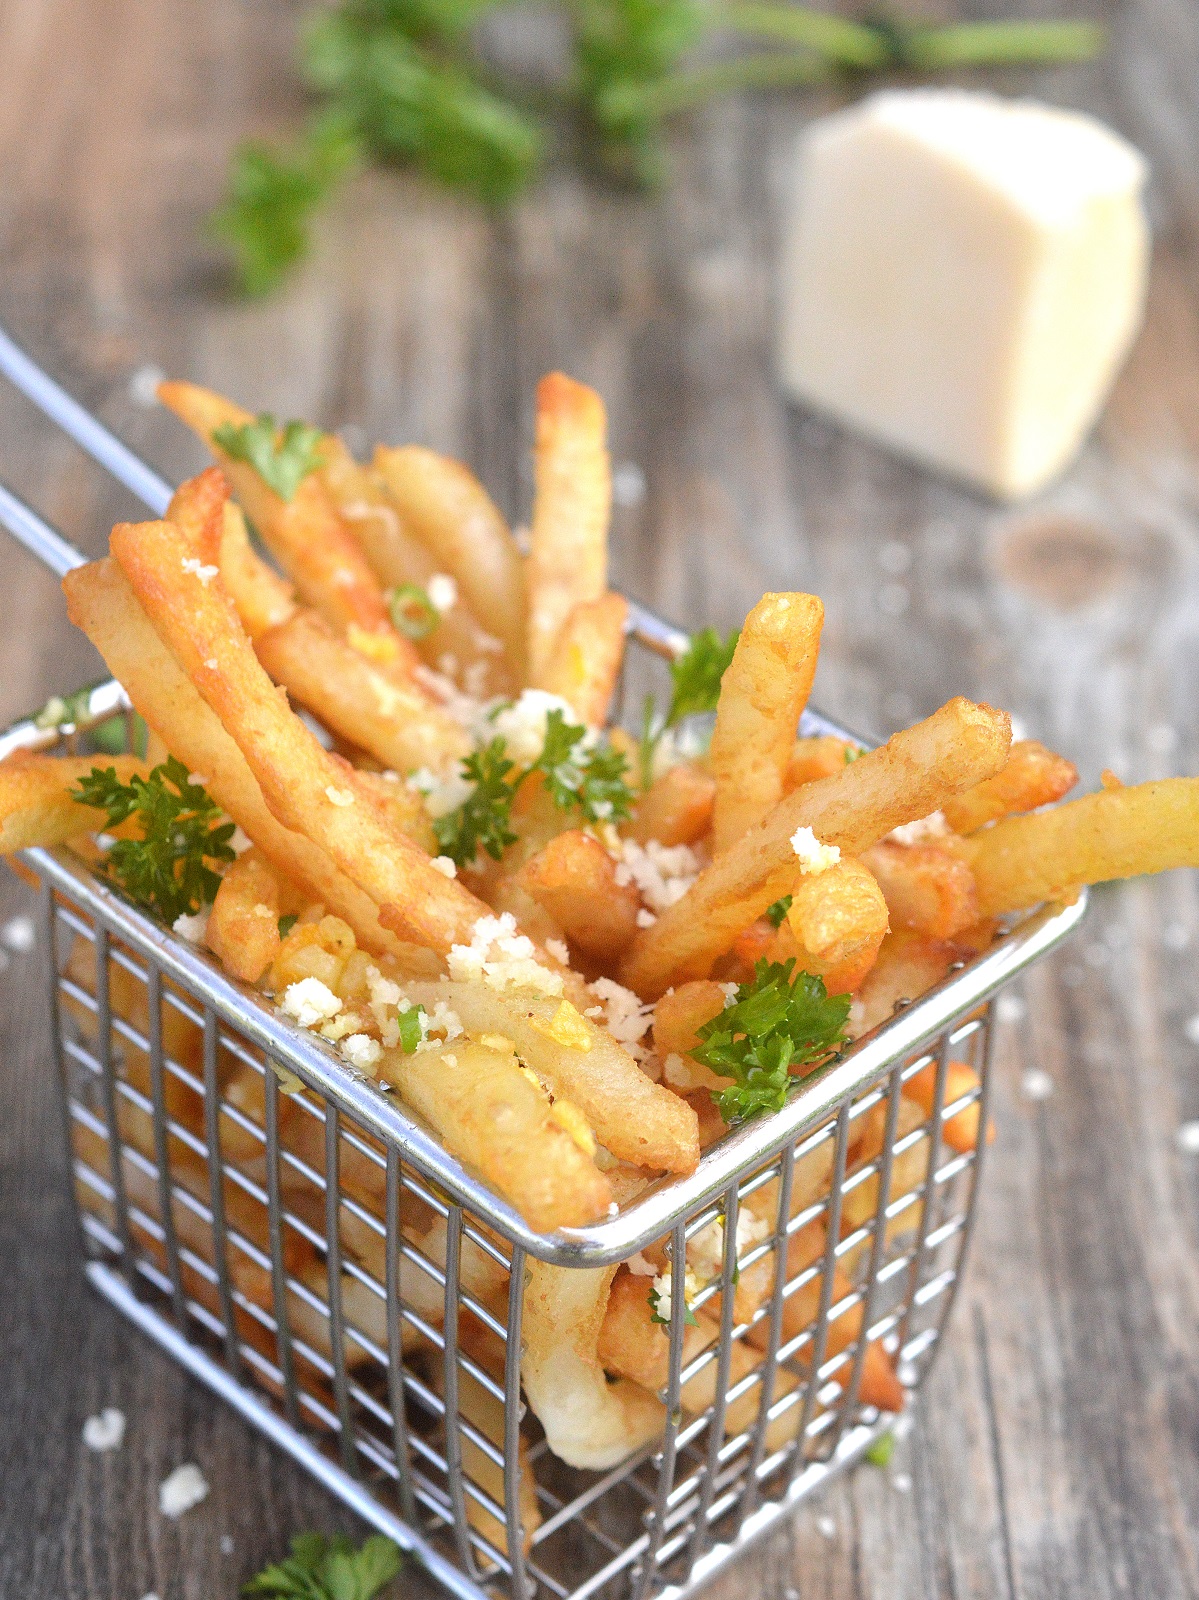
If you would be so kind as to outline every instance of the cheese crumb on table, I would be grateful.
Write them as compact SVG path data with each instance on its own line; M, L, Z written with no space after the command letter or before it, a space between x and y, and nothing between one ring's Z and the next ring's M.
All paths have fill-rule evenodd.
M1030 102L952 89L885 91L810 125L800 138L782 254L778 362L783 385L793 395L926 464L1008 499L1035 492L1065 467L1089 430L1140 325L1146 290L1150 238L1141 198L1147 163L1131 145L1094 118Z
M185 1463L174 1470L161 1484L159 1490L159 1509L162 1514L172 1519L177 1519L203 1501L209 1493L209 1486L198 1466L193 1463Z
M126 1429L126 1419L122 1411L114 1407L106 1407L99 1414L86 1418L82 1430L82 1441L87 1448L95 1452L102 1453L118 1449L122 1445Z

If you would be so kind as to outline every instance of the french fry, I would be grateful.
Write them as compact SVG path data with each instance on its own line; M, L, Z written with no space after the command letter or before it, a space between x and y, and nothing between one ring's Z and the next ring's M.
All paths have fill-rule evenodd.
M380 923L378 909L370 897L339 870L318 844L280 824L267 808L260 789L236 744L190 683L171 652L158 637L115 562L108 558L71 572L62 580L70 618L86 633L129 694L138 712L189 770L205 774L208 791L278 869L302 886L314 901L322 901L343 916L366 948L403 955L406 945Z
M247 983L256 983L275 960L280 945L279 922L282 893L278 872L255 847L241 854L226 870L214 900L205 933L205 943L232 975Z
M709 829L714 805L716 788L714 779L694 762L681 762L663 772L638 800L633 818L623 830L627 836L642 844L653 840L667 847L697 843Z
M847 856L823 873L798 876L786 916L786 926L796 945L796 969L822 978L830 995L856 991L874 963L888 928L888 906L870 869L861 860ZM773 959L786 959L790 951L770 951Z
M941 1137L950 1148L960 1153L969 1153L977 1148L981 1114L980 1103L976 1101L945 1119L941 1126ZM979 1076L967 1063L951 1060L947 1063L943 1104L948 1106L970 1093L977 1093L980 1087ZM903 1095L915 1102L930 1118L934 1110L937 1064L932 1062L903 1084ZM993 1142L995 1134L994 1125L988 1124L987 1143Z
M470 1370L460 1366L458 1378L458 1409L460 1417L498 1451L503 1452L506 1440L504 1402L490 1392ZM497 1506L505 1506L504 1468L462 1427L460 1442L464 1477L485 1493ZM522 1433L518 1443L520 1472L519 1510L523 1549L527 1553L541 1519L536 1490L536 1479L527 1441ZM464 1495L467 1522L497 1550L508 1554L507 1525L467 1490ZM441 1366L433 1367L439 1390L445 1388Z
M817 597L798 593L766 594L747 616L721 684L708 765L716 784L712 847L719 854L764 818L782 797L787 764L794 747L797 723L808 699L815 673L824 609Z
M120 783L127 784L134 775L146 775L148 764L132 756L54 757L17 750L0 763L0 853L4 854L35 847L49 847L105 828L107 813L72 800L70 790L95 769L115 769Z
M340 517L358 542L386 593L411 584L424 590L445 567L408 526L378 473L355 462L338 440L330 440L322 477ZM510 659L504 640L488 629L461 591L455 603L441 613L429 634L413 642L422 659L431 666L451 668L450 675L477 696L508 695L518 690L521 679ZM522 631L517 640L522 654L524 646Z
M789 757L783 783L784 791L789 792L802 784L833 775L856 758L859 752L859 746L833 735L804 736L797 739Z
M953 963L961 958L962 952L953 944L916 933L901 930L890 933L881 945L876 962L862 985L857 1004L851 1013L848 1030L851 1037L857 1038L889 1019L900 1001L913 1001L945 977Z
M513 881L545 909L570 942L600 961L614 959L625 949L636 931L640 897L633 884L618 885L613 857L595 837L577 829L559 834L520 867Z
M706 975L716 957L731 946L738 933L793 887L796 861L790 838L799 827L810 827L818 839L838 846L844 854L857 855L897 826L930 814L956 793L994 773L1004 762L1011 739L1008 714L958 698L950 701L934 715L859 758L832 777L806 784L781 800L763 822L735 842L703 872L692 887L649 928L639 931L622 963L620 981L645 997L656 997L672 982Z
M360 547L337 514L319 470L303 478L290 502L278 495L248 463L231 457L213 442L213 433L223 425L241 426L254 421L252 414L213 392L189 383L170 382L159 385L158 397L211 448L245 512L281 566L293 580L302 599L317 610L339 633L355 627L376 638L381 661L407 672L420 660L412 645L393 627L383 590Z
M439 568L455 579L474 612L504 644L512 672L519 677L524 665L526 615L525 582L522 558L506 522L474 474L461 463L427 449L412 445L398 448L378 447L373 464L404 522L439 563Z
M628 604L624 597L609 591L595 600L579 602L566 619L539 681L539 687L566 700L583 724L598 729L606 722L623 661Z
M935 842L908 844L884 839L863 854L862 860L873 874L885 898L892 927L923 933L935 938L948 939L977 922L980 915L971 869L949 848Z
M607 539L611 500L610 464L606 446L606 415L600 395L560 373L550 373L538 384L535 453L535 494L528 565L528 669L530 685L540 687L566 621L577 604L599 600L607 588Z
M236 503L227 501L223 512L220 543L215 559L226 587L233 598L246 629L252 639L286 622L297 610L293 586L260 559L250 543L243 513Z
M380 920L412 941L444 954L455 943L470 943L474 924L487 909L461 885L432 868L429 857L394 827L352 768L323 749L268 680L224 590L185 568L184 537L171 523L119 524L112 536L112 550L139 601L162 638L241 751L273 815L284 827L305 835L381 908Z
M1173 778L1094 793L1048 811L1006 818L964 841L959 849L975 877L980 914L988 917L1033 906L1045 901L1069 899L1084 885L1199 864L1199 778Z
M633 1273L623 1266L613 1279L597 1343L598 1358L609 1372L632 1380L648 1391L655 1393L666 1385L669 1372L669 1328L654 1321L649 1297L653 1284L651 1276ZM682 1362L684 1367L719 1337L719 1323L708 1315L706 1307L684 1328ZM668 1264L662 1270L669 1273Z
M463 729L414 684L398 683L338 636L315 611L302 607L283 623L258 635L254 642L258 658L271 677L334 732L374 756L389 769L404 773L420 768L437 770L469 753L470 745Z
M449 1004L472 1035L495 1034L511 1039L521 1060L550 1085L551 1092L575 1105L602 1145L622 1160L657 1171L687 1172L694 1169L699 1155L696 1115L676 1094L651 1081L613 1036L565 1002L511 991L499 992L482 984L449 982L433 985L409 984L408 995L431 1011L439 999Z
M385 1049L379 1074L397 1089L402 1099L435 1129L449 1150L475 1169L539 1231L582 1225L606 1216L611 1199L609 1187L591 1158L556 1119L548 1097L521 1067L515 1056L468 1041L455 1040L451 1047L407 1053Z
M1077 782L1077 769L1067 760L1033 739L1013 742L1007 763L996 775L948 801L943 808L945 820L954 831L962 835L972 834L987 824L1010 814L1030 811L1059 799Z
M666 1416L659 1400L626 1378L608 1382L598 1355L598 1341L615 1268L587 1269L560 1268L529 1258L524 1299L522 1377L525 1393L545 1432L550 1449L568 1465L591 1470L607 1470L660 1435Z
M672 1088L684 1093L702 1089L719 1089L727 1087L728 1081L692 1058L690 1054L698 1042L698 1029L724 1010L725 994L721 984L707 980L698 980L682 985L659 998L654 1009L653 1038L655 1051L664 1061L663 1077Z

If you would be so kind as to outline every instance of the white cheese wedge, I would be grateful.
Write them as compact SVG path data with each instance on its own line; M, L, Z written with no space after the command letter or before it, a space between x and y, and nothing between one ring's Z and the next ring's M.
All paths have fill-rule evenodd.
M782 383L792 395L916 459L1007 499L1035 492L1067 464L1088 432L1140 325L1145 296L1150 237L1141 199L1147 164L1128 142L1090 117L1028 102L954 90L886 91L809 126L799 143L783 250L778 359Z

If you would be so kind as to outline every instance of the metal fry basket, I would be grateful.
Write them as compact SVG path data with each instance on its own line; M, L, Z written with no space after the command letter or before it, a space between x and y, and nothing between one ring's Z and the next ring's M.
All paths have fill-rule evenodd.
M909 1392L918 1387L936 1353L965 1263L985 1147L957 1149L945 1126L976 1100L986 1128L993 994L1078 925L1085 903L1033 912L795 1093L783 1113L752 1123L710 1146L693 1175L658 1181L603 1223L539 1236L387 1096L320 1039L292 1026L268 1001L117 896L71 852L30 850L23 859L41 881L49 943L51 1016L88 1277L101 1295L459 1596L681 1596L712 1575L747 1543L865 1451L889 1420L868 1402L871 1347L882 1346ZM665 1240L672 1289L661 1437L607 1472L572 1470L550 1453L521 1391L522 1296L530 1258L574 1270L610 1268ZM0 370L160 516L171 490L0 333ZM57 728L24 720L0 738L0 749L78 747L91 728L129 711L122 689L110 682L73 698ZM83 558L2 486L0 522L60 574ZM683 1275L702 1238L711 1274L689 1301L718 1318L719 1336L697 1350L687 1338ZM680 635L634 607L633 645L663 655L678 648ZM969 1062L980 1087L952 1100L949 1062ZM757 1271L773 1283L764 1300L739 1310L740 1288ZM932 1072L931 1109L917 1110L904 1085ZM810 714L805 732L842 731ZM756 1193L757 1226L739 1225Z

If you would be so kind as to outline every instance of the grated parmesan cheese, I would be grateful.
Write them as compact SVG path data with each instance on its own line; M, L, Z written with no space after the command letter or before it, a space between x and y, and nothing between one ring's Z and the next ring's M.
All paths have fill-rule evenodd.
M544 946L548 954L563 965L568 967L570 962L569 951L565 941L548 937L544 942Z
M173 1519L177 1519L205 1499L209 1492L209 1486L200 1469L193 1463L185 1463L173 1471L161 1484L159 1490L159 1506L161 1514Z
M320 1023L331 1019L341 1010L342 1002L325 984L315 977L308 977L290 985L286 989L280 1002L280 1008L303 1028L314 1028Z
M452 980L481 982L496 990L515 989L532 990L544 995L560 995L563 990L563 977L537 961L535 947L528 937L518 932L514 916L507 911L499 916L485 915L474 924L470 945L452 945L447 958L447 969Z
M195 575L205 588L219 573L219 567L215 565L204 565L198 558L190 557L182 559L182 568L184 572Z
M616 862L615 881L620 887L635 884L650 912L659 915L678 901L694 883L701 869L701 858L692 847L685 845L667 847L654 840L648 841L644 846L631 839L622 839L609 832L606 842ZM639 921L639 926L650 925Z
M118 1449L123 1444L126 1428L125 1414L116 1407L106 1407L99 1414L86 1418L82 1430L82 1441L87 1448L95 1452L102 1453Z
M928 816L893 829L886 837L891 840L904 845L913 845L935 841L947 837L951 831L942 811L936 811Z
M815 836L810 827L799 827L791 838L791 846L799 862L801 875L817 875L828 870L839 862L841 855L839 846L822 844Z
M347 807L353 805L355 797L352 790L343 790L330 785L325 788L325 793L330 803L338 807Z
M639 1043L651 1026L654 1006L643 1004L637 994L609 978L601 977L590 985L591 990L603 1003L605 1022L609 1033L637 1060L643 1060L648 1051Z
M372 1074L382 1056L382 1047L378 1041L363 1033L355 1033L341 1041L341 1051L353 1067L365 1073Z
M628 1259L624 1264L629 1270L632 1275L652 1278L657 1276L657 1268L645 1258L642 1252L638 1251L635 1255Z
M561 711L568 725L577 725L579 720L573 708L563 697L538 689L524 689L516 701L484 714L482 725L475 730L480 741L499 735L505 740L509 757L519 766L529 766L541 756L545 743L548 715L553 710ZM596 742L597 735L589 730L577 748L586 748Z
M430 577L426 586L426 592L431 605L440 614L444 614L452 609L458 601L459 593L457 582L452 576L442 573L436 573Z
M451 857L442 855L431 858L431 866L448 879L453 879L457 877L457 866Z
M653 1290L657 1297L656 1314L661 1320L669 1322L672 1315L672 1278L670 1272L654 1278ZM689 1309L702 1286L693 1270L689 1267L685 1270L683 1290L685 1304Z
M194 945L201 945L204 941L212 906L206 906L194 915L182 914L176 918L171 929L187 942Z

